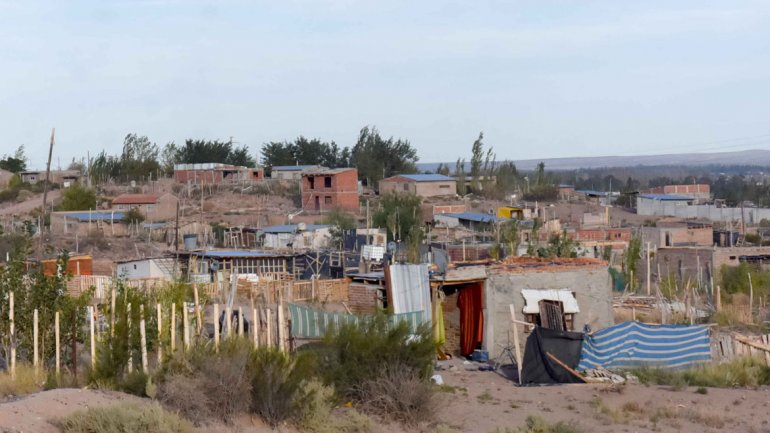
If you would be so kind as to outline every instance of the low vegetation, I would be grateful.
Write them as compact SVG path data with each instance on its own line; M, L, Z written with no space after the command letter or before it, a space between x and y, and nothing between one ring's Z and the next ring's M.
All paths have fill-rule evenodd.
M12 396L19 396L37 392L43 389L45 381L45 375L39 370L37 370L32 366L25 364L16 364L15 377L11 377L10 372L4 372L0 373L0 399Z
M552 423L539 416L528 416L526 420L525 426L514 428L498 428L491 433L581 433L583 430L572 424L562 422Z
M90 408L86 410L76 412L69 416L59 420L56 423L63 433L120 433L131 432L154 433L186 433L192 431L192 426L177 415L167 412L157 404L145 405L141 406L128 404L122 404L109 407Z
M770 384L770 367L760 360L752 358L742 358L728 363L712 365L707 365L687 370L677 371L649 368L637 369L632 372L640 379L640 383L671 386L675 390L681 390L688 386L720 388L749 387L756 387Z

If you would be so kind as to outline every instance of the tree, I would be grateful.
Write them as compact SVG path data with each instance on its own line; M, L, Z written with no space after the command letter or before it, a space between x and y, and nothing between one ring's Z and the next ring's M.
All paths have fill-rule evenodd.
M174 165L178 162L177 159L178 148L174 142L168 142L164 147L162 151L160 160L161 168L165 175L170 176L173 174L174 169Z
M317 138L310 139L300 136L292 142L270 142L263 145L261 150L262 156L262 164L267 167L286 165L320 165L331 168L346 167L349 165L350 153L350 149L346 147L341 149L334 141L330 142L324 142Z
M132 208L124 214L122 221L127 225L134 225L139 224L145 220L144 215L136 208Z
M479 137L474 142L472 146L471 166L470 170L471 184L471 190L474 192L479 192L481 188L480 180L483 154L483 132L479 132Z
M64 189L62 196L62 202L60 208L63 211L71 211L95 209L96 207L96 194L94 190L77 183L76 183Z
M333 226L330 228L331 242L334 247L341 249L343 249L344 236L344 232L355 229L356 227L356 221L352 216L343 210L338 208L334 208L327 214L323 220L323 224L327 224Z
M439 174L447 176L449 176L450 172L449 166L442 163L440 163L436 170L436 173Z
M26 165L27 159L25 155L24 148L24 144L18 147L13 156L5 155L0 160L0 169L6 170L15 173L19 173L26 170Z
M420 197L410 193L403 193L391 192L382 196L378 209L373 218L374 225L378 227L386 227L389 239L399 242L406 246L407 251L410 261L417 261L419 257L419 245L425 236L422 227L423 221L421 207L422 202Z
M456 186L457 194L461 196L466 195L467 191L466 179L465 172L465 160L458 158L455 169L456 182Z
M145 136L140 136L132 133L125 137L122 151L120 156L112 156L103 151L89 162L89 177L96 184L112 179L122 181L150 179L157 176L161 168L158 161L159 151L158 146Z
M408 140L401 139L395 140L391 137L387 139L382 138L376 127L366 127L361 129L358 139L351 153L351 164L358 169L359 178L365 181L367 185L377 189L381 179L400 173L416 173L416 164L418 158L416 149L412 147Z
M216 140L212 141L208 140L199 140L187 139L182 147L177 148L175 162L191 164L198 163L216 163L229 164L250 167L256 167L256 162L249 154L248 147L245 145L239 148L234 146L232 141L223 142Z
M579 247L579 243L569 238L565 230L563 233L551 236L546 247L542 247L538 249L537 253L539 257L559 257L574 258L578 256L577 248Z

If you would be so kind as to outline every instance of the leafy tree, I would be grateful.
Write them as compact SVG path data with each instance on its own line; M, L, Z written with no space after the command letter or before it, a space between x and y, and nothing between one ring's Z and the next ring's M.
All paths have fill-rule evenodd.
M324 142L317 138L310 139L300 136L292 142L273 142L265 143L262 147L262 164L267 167L286 165L320 165L331 168L344 167L348 167L350 160L350 149L346 147L341 149L335 142Z
M323 224L331 225L330 231L332 239L331 241L334 246L340 249L343 249L343 236L345 231L351 230L356 228L356 221L352 216L343 210L338 208L334 208L327 214L323 220Z
M139 224L145 220L144 215L136 208L132 208L124 214L123 221L126 225L132 224L134 225Z
M623 269L623 274L624 280L630 284L630 288L634 288L636 281L632 281L632 277L639 277L638 268L638 262L642 253L642 241L639 235L635 234L629 242L629 245L624 255Z
M88 175L95 184L111 180L125 181L146 179L158 176L161 167L158 161L159 150L157 145L149 140L146 136L139 136L135 134L128 134L124 140L121 156L112 156L103 151L90 161Z
M26 165L27 159L25 155L24 148L24 144L18 147L13 156L5 155L0 160L0 169L6 170L15 173L19 173L26 170Z
M567 236L566 230L562 233L551 236L546 247L542 247L538 249L537 253L539 257L559 257L574 258L578 256L578 252L577 249L580 244Z
M67 211L87 210L96 208L96 194L94 190L78 183L76 183L63 190L62 198L62 202L60 206L60 210Z
M470 171L471 181L471 188L475 193L481 190L480 178L483 154L483 132L480 132L478 138L474 142L472 146L471 167Z
M367 126L361 129L358 139L351 153L351 164L358 169L359 177L368 185L376 189L381 179L400 173L416 173L416 164L418 158L416 149L412 147L408 140L401 139L395 140L391 137L385 140L376 128Z
M168 142L164 147L161 153L160 163L162 171L168 176L172 175L174 170L174 166L177 162L177 158L178 148L174 142Z
M465 160L457 159L455 171L457 195L463 196L467 194L467 189L465 171Z
M186 139L184 146L178 148L176 153L175 162L180 163L219 163L236 165L250 167L255 167L256 163L254 159L250 156L247 146L237 147L233 147L233 141L224 142L216 140L212 141L208 140L200 140Z
M420 197L410 193L389 192L381 197L378 211L374 214L373 221L375 226L387 228L389 238L406 245L410 261L416 261L419 255L419 245L424 237L421 205L422 201Z
M439 174L447 176L449 176L450 172L449 166L442 163L440 163L436 170L436 173Z

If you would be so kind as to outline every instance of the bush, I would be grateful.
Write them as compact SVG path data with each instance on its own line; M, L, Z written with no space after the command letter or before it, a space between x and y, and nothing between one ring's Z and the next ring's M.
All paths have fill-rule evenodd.
M432 384L420 379L416 372L399 365L393 365L381 373L362 383L358 389L364 411L377 415L385 419L392 418L409 425L414 425L423 421L431 421L438 407L436 396Z
M292 357L275 349L259 349L254 353L251 367L255 373L252 383L252 398L253 410L273 427L286 420L301 421L305 416L309 407L309 403L313 401L313 389L306 386L312 376L311 357L307 352Z
M435 355L435 347L429 326L425 325L419 329L416 336L412 334L408 323L402 322L392 326L386 316L381 314L370 320L362 321L358 324L346 324L328 332L319 352L319 362L320 374L327 385L333 385L342 398L361 401L362 384L370 380L379 372L386 372L389 366L398 366L423 381L428 381L431 374Z
M166 412L158 405L138 406L130 404L122 404L110 407L92 408L76 412L71 415L57 421L56 423L63 433L118 433L131 432L154 433L184 433L193 431L191 425L176 415Z
M528 416L526 420L526 425L515 429L508 428L504 429L499 428L493 431L493 433L580 433L582 430L573 425L562 422L550 423L540 416Z
M20 396L36 392L42 390L45 382L45 375L42 370L36 371L34 367L26 364L17 364L14 378L11 377L10 372L4 372L0 373L0 398L4 398L8 396Z
M65 189L62 195L62 202L60 206L60 210L65 211L71 211L95 209L96 207L96 194L94 190L78 183L76 183Z
M742 387L756 387L770 384L770 368L762 361L752 358L741 358L731 362L715 365L708 365L688 370L674 371L650 368L637 369L633 372L639 377L640 382L645 384L668 385L678 390L688 386L723 388Z
M255 370L251 368L251 347L247 340L225 340L220 347L220 352L216 353L211 345L197 345L187 352L170 359L159 373L158 397L161 402L168 407L178 411L186 418L198 425L202 424L211 417L226 423L231 422L236 415L247 411L251 405L251 384Z

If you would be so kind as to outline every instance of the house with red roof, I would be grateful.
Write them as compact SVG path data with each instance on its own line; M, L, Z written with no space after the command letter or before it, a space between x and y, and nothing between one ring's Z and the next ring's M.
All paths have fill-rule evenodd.
M113 209L119 211L126 212L132 209L138 209L147 221L170 221L175 218L178 204L178 198L171 194L166 193L164 194L122 194L113 199L112 204Z

